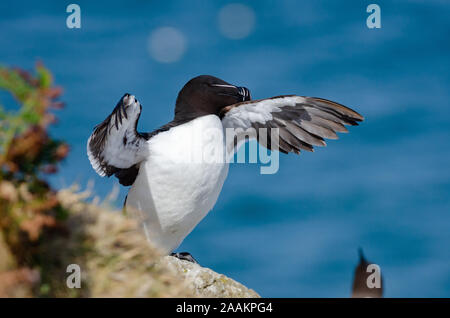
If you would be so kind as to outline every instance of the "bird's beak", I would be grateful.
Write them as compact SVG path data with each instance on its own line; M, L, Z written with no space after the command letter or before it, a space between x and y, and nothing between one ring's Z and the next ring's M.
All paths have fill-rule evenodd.
M251 100L250 90L248 88L244 87L240 87L232 85L226 84L213 84L212 86L220 87L224 89L226 89L225 90L217 94L221 95L230 96L237 98L239 102L242 102Z
M238 91L239 91L239 95L242 97L242 101L247 101L251 100L251 96L250 91L248 88L244 87L237 87Z

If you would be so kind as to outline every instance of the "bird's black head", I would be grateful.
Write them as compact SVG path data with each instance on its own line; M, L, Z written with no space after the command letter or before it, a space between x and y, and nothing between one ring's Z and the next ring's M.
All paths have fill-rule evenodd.
M176 101L175 116L176 119L191 118L212 114L219 115L222 109L227 106L237 103L250 100L251 99L250 92L246 87L239 87L228 83L218 78L208 75L202 75L189 80L179 93Z

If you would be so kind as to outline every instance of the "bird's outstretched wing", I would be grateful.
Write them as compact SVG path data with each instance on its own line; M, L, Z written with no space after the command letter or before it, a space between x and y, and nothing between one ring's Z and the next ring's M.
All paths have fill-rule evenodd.
M121 184L126 185L130 185L134 180L137 174L138 168L136 167L148 154L146 135L138 133L136 129L142 108L140 104L133 95L125 94L120 100L112 112L103 122L96 126L87 143L87 153L91 164L95 171L101 176L110 176L114 174L118 177Z
M257 138L260 144L269 149L286 153L293 152L299 154L301 150L313 151L313 146L326 146L324 139L338 139L336 132L349 132L344 125L358 125L364 118L354 110L329 100L318 98L287 95L265 99L248 101L231 105L223 109L221 116L224 128L232 128L236 131L234 140L227 140L227 153L232 154L245 140ZM278 128L279 138L272 140L270 131L274 128Z

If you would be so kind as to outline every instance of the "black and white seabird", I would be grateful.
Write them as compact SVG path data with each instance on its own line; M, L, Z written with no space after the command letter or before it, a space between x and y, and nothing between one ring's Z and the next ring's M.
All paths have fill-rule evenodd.
M87 151L91 165L100 176L116 176L122 185L130 187L125 204L126 209L137 211L148 240L168 254L178 247L184 239L215 205L228 172L228 158L234 154L240 144L249 139L243 132L228 142L224 131L228 128L245 130L255 128L256 133L249 137L255 138L267 148L285 153L291 152L299 154L301 150L313 151L313 146L326 146L324 138L337 139L336 132L348 132L344 125L356 125L364 118L352 109L326 99L291 95L280 96L252 101L248 88L235 86L213 76L201 75L188 81L177 96L174 120L150 133L137 132L137 124L143 107L133 95L125 94L109 116L95 128L88 140ZM278 128L279 140L271 140L272 128ZM184 253L178 253L178 257L186 257ZM268 134L262 139L260 134Z
M372 281L371 277L373 272L370 268L368 272L368 266L371 264L375 264L366 260L362 249L361 248L358 250L359 256L359 263L356 267L354 273L354 277L352 289L352 298L379 298L383 297L384 281L382 276L380 274L380 285L377 289L374 285L372 288L368 286L368 280Z

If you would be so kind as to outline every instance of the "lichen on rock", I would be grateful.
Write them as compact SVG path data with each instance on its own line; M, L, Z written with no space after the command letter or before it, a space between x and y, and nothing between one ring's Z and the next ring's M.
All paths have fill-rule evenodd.
M188 289L197 297L213 297L236 298L258 298L260 297L254 290L250 289L230 278L222 274L217 273L208 268L203 267L198 264L196 264L170 256L164 256L158 265L167 267L175 272L179 276L183 278Z

